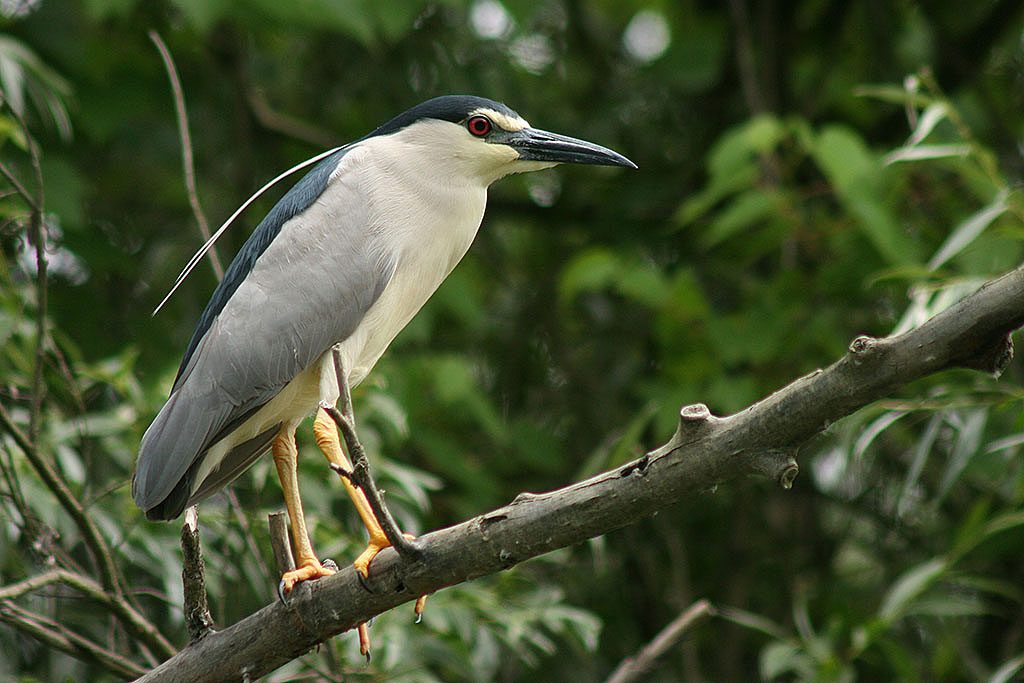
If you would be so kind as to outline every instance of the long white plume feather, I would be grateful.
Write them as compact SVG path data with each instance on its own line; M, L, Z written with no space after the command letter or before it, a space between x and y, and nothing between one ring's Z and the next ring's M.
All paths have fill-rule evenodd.
M267 183L242 204L218 229L192 257L177 278L173 286L157 307L153 310L152 317L157 314L218 239L243 211L265 192L279 182L293 173L314 164L340 150L343 146L339 146L326 151L312 158L302 162L285 171Z

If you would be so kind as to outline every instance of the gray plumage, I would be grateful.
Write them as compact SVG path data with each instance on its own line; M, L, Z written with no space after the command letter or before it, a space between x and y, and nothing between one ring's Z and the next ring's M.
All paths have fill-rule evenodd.
M329 152L277 203L236 256L199 320L167 401L143 437L132 489L135 501L151 519L171 519L231 481L268 450L276 434L294 443L294 428L322 402L335 402L338 384L328 350L339 343L348 386L355 386L465 254L483 220L488 185L509 173L538 170L563 162L635 167L628 159L599 145L535 129L505 105L475 96L444 96L417 105L353 144ZM195 264L202 251L187 266L175 288Z
M343 219L333 224L308 222L301 216L327 189L328 179L343 158L344 150L324 160L279 201L242 248L204 311L168 400L144 436L132 489L136 503L153 519L174 519L186 508L220 487L207 485L192 493L194 466L206 449L259 409L333 344L350 336L389 280L395 264L379 267L382 254L372 253L364 204L356 195L357 189L336 178L331 191L340 195L338 205L349 209ZM223 486L268 449L272 432L257 442L242 444L221 469ZM296 288L298 274L316 287ZM332 245L331 252L321 248L326 241Z

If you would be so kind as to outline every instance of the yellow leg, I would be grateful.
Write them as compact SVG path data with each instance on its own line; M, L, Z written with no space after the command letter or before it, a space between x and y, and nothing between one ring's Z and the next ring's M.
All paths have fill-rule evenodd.
M333 570L323 567L314 553L309 539L298 489L297 476L297 457L298 453L294 438L294 431L284 425L273 440L272 451L290 520L296 565L296 569L286 572L281 578L281 587L284 594L288 594L297 583L334 574Z
M390 544L379 523L362 490L356 487L345 477L341 477L342 482L370 536L368 546L354 562L354 567L365 579L369 574L369 565L376 555ZM329 463L342 468L346 471L352 471L352 465L342 449L336 425L324 410L318 409L314 423L314 435L317 443Z
M362 490L353 485L348 478L341 476L342 482L369 534L368 546L354 562L354 568L366 579L369 575L369 565L380 551L391 545L367 500ZM324 409L318 409L314 423L314 433L317 444L330 464L340 467L346 471L352 471L352 464L342 449L336 424ZM365 624L361 624L359 633L362 654L367 655L369 650L368 633L365 628ZM422 596L416 600L414 608L418 624L426 602L426 596ZM415 538L406 533L407 538Z

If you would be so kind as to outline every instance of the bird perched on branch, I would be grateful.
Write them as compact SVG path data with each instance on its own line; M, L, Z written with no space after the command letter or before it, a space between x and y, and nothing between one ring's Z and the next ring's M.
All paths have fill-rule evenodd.
M170 520L231 482L267 451L273 454L291 523L296 567L281 578L285 594L298 582L329 575L310 545L297 483L295 429L313 413L315 440L332 466L341 471L352 470L339 442L338 429L325 410L366 377L380 356L466 253L477 232L485 210L488 185L509 174L544 169L562 163L636 167L629 159L599 145L539 130L502 103L471 96L443 96L418 104L355 142L324 153L292 170L314 166L268 213L234 259L201 316L183 358L168 399L144 435L132 487L134 500L151 520ZM373 557L389 543L362 490L343 479L370 535L369 546L354 564L365 577ZM185 268L171 294L228 225L255 197L238 210ZM267 184L256 196L288 174Z

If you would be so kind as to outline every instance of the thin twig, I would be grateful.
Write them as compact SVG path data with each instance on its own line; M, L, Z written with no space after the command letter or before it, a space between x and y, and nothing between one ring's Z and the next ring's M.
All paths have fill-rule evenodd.
M766 107L758 81L757 68L750 25L750 18L744 0L729 0L729 7L732 17L735 35L735 49L738 72L740 76L741 86L745 101L749 111L756 115L764 112Z
M191 506L186 511L181 533L181 544L183 555L182 580L184 596L184 615L190 642L198 641L213 631L213 620L208 607L204 565L200 542L197 507Z
M352 472L337 472L347 477L364 492L368 502L388 540L399 554L406 559L419 559L423 551L402 533L386 505L370 473L368 458L355 430L350 391L344 370L339 348L334 346L332 353L339 390L339 402L343 407L344 413L325 402L321 402L321 408L330 415L340 430L347 446L352 464Z
M42 456L28 436L19 428L5 408L0 403L0 423L22 451L36 472L83 533L83 538L98 562L102 582L105 588L119 595L122 591L118 573L108 546L95 524L85 511L64 480L51 463Z
M155 633L155 628L146 617L129 605L122 599L115 596L91 578L78 573L62 569L55 569L4 587L0 589L0 603L5 603L46 586L56 584L65 585L82 593L106 607L125 624L132 633L151 646L156 643L160 656L168 656L177 650L164 639L162 646L158 644L162 638L157 631L157 637L140 635L151 631Z
M36 268L36 332L31 394L31 407L29 425L29 437L34 443L38 439L44 390L43 381L43 369L47 344L48 300L48 262L45 254L47 238L43 213L45 202L44 186L41 168L39 149L23 116L8 104L8 109L17 122L25 138L37 191L32 196L7 167L2 168L3 174L22 197L30 208L29 223L29 239L35 248Z
M148 34L161 56L170 82L175 105L177 124L181 138L182 158L185 185L192 212L205 244L210 238L211 232L199 200L195 178L193 151L183 90L178 73L169 50L164 42L155 30L150 30ZM224 270L215 245L207 251L211 266L218 280L223 279Z
M246 99L253 114L258 122L268 129L311 144L320 147L336 147L339 143L337 137L330 132L308 123L295 117L279 112L273 108L262 91L253 89L248 92Z
M699 621L713 614L713 608L707 600L700 600L694 603L665 627L647 644L634 655L623 659L606 681L606 683L632 683L638 680L646 673L652 670L657 660L664 655L676 645L691 627Z
M0 162L0 172L8 181L12 186L15 191L28 205L31 211L36 211L40 209L36 202L35 198L28 192L9 168L2 162Z
M32 636L51 647L77 657L93 660L117 676L124 678L136 678L146 673L147 669L119 654L110 650L48 618L10 603L0 604L0 620L19 630Z
M260 552L254 537L251 526L238 500L237 496L232 489L228 488L225 492L230 507L242 532L243 539L250 554L264 580L269 581L271 577L270 570Z
M165 657L172 655L177 651L152 623L131 606L124 594L121 579L108 544L91 518L57 471L38 451L22 430L17 425L4 407L0 403L0 424L22 451L35 471L75 523L82 535L84 541L98 564L103 593L108 596L110 609L133 634L155 650L158 655Z

